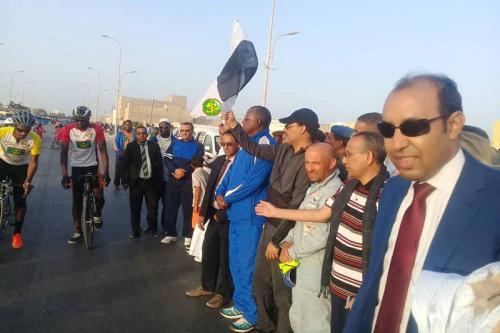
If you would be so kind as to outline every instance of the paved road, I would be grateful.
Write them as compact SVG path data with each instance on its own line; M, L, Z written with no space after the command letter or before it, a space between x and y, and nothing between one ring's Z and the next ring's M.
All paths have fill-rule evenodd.
M82 243L72 246L65 243L72 233L71 206L71 193L62 189L60 185L59 150L50 150L50 136L47 132L38 170L34 183L35 187L28 201L28 212L23 231L25 246L21 251L13 251L10 246L10 230L0 238L0 332L204 332L225 332L229 323L214 310L207 308L203 303L208 299L190 299L185 296L184 291L199 284L200 268L184 250L182 242L172 245L164 245L150 236L130 241L128 193L124 191L115 191L112 185L105 192L106 203L103 215L105 226L97 233L95 249L87 251Z

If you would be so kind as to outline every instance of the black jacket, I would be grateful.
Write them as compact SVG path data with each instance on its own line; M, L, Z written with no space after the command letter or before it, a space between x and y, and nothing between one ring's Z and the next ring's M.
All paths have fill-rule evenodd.
M136 183L138 177L142 166L142 159L140 147L138 141L133 141L127 145L123 158L123 162L124 184L127 184L133 187ZM160 148L158 144L150 141L147 141L148 152L152 171L151 179L152 183L161 187L163 174L162 158Z
M210 175L208 179L207 184L202 202L200 210L200 216L204 216L204 222L210 219L216 214L218 221L223 221L227 220L227 209L219 210L215 209L212 204L215 199L215 190L217 185L216 183L219 173L227 156L223 155L218 157L210 164L211 170Z
M303 200L310 183L305 168L304 157L305 153L305 149L301 149L296 153L291 145L287 144L265 145L261 145L254 143L250 137L245 132L239 123L232 131L244 150L248 152L249 154L265 160L270 160L274 162L270 177L267 202L268 201L279 208L292 209L297 209ZM273 236L272 241L275 245L279 244L286 236L289 230L294 227L294 222L273 218L269 218L265 220L278 228Z

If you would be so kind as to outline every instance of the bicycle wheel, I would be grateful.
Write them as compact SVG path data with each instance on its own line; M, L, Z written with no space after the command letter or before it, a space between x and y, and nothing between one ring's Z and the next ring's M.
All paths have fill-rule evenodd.
M0 199L0 232L2 232L10 223L11 225L12 216L10 199L7 195L7 197Z
M82 212L81 221L84 240L85 246L89 251L93 246L94 227L93 224L93 205L91 195L85 193L83 199Z

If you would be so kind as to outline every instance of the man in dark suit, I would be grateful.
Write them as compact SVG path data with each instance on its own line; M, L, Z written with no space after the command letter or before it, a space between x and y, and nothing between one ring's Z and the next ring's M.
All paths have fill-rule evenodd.
M186 291L187 296L194 297L208 295L214 296L205 304L212 308L217 308L230 302L233 294L233 285L229 267L229 221L227 217L227 208L218 206L215 194L216 189L228 171L240 147L233 135L229 132L222 135L221 142L221 146L224 150L225 155L219 156L211 163L211 170L201 208L198 226L203 229L206 222L210 220L205 233L202 251L202 261L201 284L199 287Z
M424 322L416 322L412 313L412 306L420 306L428 300L420 298L417 305L414 291L417 286L422 287L424 272L438 272L442 276L452 278L458 274L464 276L490 263L500 261L500 190L500 173L480 163L460 148L459 140L465 120L462 111L461 96L454 81L443 75L428 74L406 77L400 80L386 100L383 112L383 120L377 125L385 141L385 147L390 158L401 174L390 179L384 188L375 225L372 251L369 268L348 319L344 332L417 332L421 325L428 325L429 331L440 321L436 316L427 318Z
M155 238L158 237L157 228L157 222L158 202L161 189L163 168L162 159L159 144L147 141L147 129L143 126L136 127L136 140L128 144L124 154L123 165L123 169L125 176L124 188L130 187L129 197L130 203L132 234L128 237L131 239L138 238L141 232L140 221L142 203L144 198L146 202L148 227L144 233L151 233Z

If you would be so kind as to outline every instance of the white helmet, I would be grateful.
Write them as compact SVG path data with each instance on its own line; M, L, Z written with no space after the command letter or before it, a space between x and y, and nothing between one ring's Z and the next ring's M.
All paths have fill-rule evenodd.
M79 118L90 119L91 115L91 110L85 106L77 106L73 111L73 117L75 118Z

